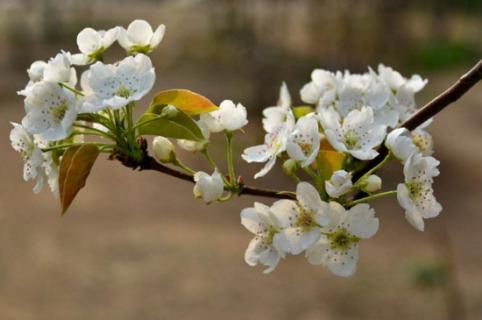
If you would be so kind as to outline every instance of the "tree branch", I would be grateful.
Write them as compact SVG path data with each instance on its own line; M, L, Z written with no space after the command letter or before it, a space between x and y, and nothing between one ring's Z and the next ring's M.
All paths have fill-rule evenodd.
M441 111L446 107L460 98L482 78L482 59L476 65L459 79L450 87L443 92L428 103L400 126L412 131L421 124ZM192 176L168 167L159 163L147 154L143 162L138 166L140 170L151 170L156 171L193 183L194 181ZM242 195L249 195L273 198L282 199L292 199L293 195L283 193L277 190L264 189L246 186L243 186L239 194ZM385 146L381 146L378 156L372 160L361 170L354 175L354 179L356 180L384 159L388 151Z
M194 183L193 176L190 175L171 168L157 162L154 158L150 156L146 156L145 161L139 166L139 170L143 171L147 170L151 170L160 172L189 182ZM281 199L292 199L293 197L289 194L279 193L282 191L275 190L256 188L257 187L242 186L241 190L239 195L249 195Z

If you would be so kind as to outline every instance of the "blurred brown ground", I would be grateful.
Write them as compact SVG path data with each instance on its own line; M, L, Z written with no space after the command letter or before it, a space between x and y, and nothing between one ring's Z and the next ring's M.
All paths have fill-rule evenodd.
M362 243L361 258L356 275L348 279L337 278L321 268L309 265L302 257L288 257L271 275L263 275L260 268L249 268L243 261L243 254L251 235L239 224L239 211L257 201L271 202L271 200L243 197L227 204L204 205L192 198L192 185L156 173L131 171L103 158L96 165L88 182L65 217L60 218L58 204L47 191L35 196L31 192L32 185L21 180L22 161L8 144L9 121L20 121L23 113L22 100L14 94L26 81L25 70L33 59L46 59L61 48L75 50L75 34L84 26L108 27L142 17L152 22L168 24L166 38L154 55L158 78L156 90L174 87L185 87L203 93L217 102L227 97L243 102L250 111L250 134L237 137L238 150L262 140L259 122L260 107L276 102L279 83L286 79L296 101L300 103L297 92L314 67L361 70L379 62L391 63L405 75L417 70L416 61L406 59L426 38L464 39L479 51L482 27L479 14L442 7L447 30L425 31L430 19L439 18L439 7L420 8L402 5L406 21L378 1L367 1L351 10L333 1L251 1L233 3L228 1L137 1L135 6L126 1L107 1L101 4L52 1L0 1L2 43L0 53L0 205L0 320L85 319L393 319L447 319L450 312L460 312L451 294L450 286L423 286L414 276L420 268L441 260L447 263L443 248L452 247L450 262L455 266L455 277L468 319L482 319L482 139L482 88L480 84L460 100L438 116L431 129L436 143L436 157L441 160L441 175L436 181L436 193L444 208L441 217L427 222L427 232L417 232L406 223L395 199L380 200L374 206L381 221L381 230L373 239ZM476 59L470 57L455 65L419 70L430 82L417 101L422 104L446 88ZM257 185L292 189L293 185L283 176L273 172ZM397 18L392 36L368 23L373 7L379 24ZM393 165L382 172L387 188L396 185L402 169ZM239 169L250 183L257 166L247 166L239 161ZM204 163L187 154L182 154L195 168L206 168ZM359 19L359 25L348 27L345 18ZM292 21L297 17L305 17L301 26ZM447 238L440 244L438 235L446 232ZM350 31L341 35L332 33L344 28ZM460 313L451 319L464 319ZM337 28L323 21L336 22Z

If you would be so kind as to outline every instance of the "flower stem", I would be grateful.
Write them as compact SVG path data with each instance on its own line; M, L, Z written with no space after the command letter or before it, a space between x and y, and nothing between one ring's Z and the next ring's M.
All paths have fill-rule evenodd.
M232 186L236 186L237 184L235 170L234 168L233 153L232 139L233 135L232 132L226 131L226 135L227 155L227 163L228 171L230 179L230 183Z
M83 125L79 124L74 124L75 127L80 128L87 130L85 133L85 134L90 135L96 135L111 139L111 140L115 141L116 140L115 136L112 135L107 132L105 132L96 128Z
M76 95L83 96L84 96L84 93L74 88L73 88L66 84L61 82L57 83L62 87L76 94Z
M176 159L171 163L176 166L188 173L188 174L193 175L197 172L195 171L180 161L181 160Z
M66 144L58 145L46 148L42 148L41 150L42 152L46 152L55 150L66 149L71 147L80 146L84 144L85 143L70 143ZM113 144L98 143L92 142L87 143L89 144L93 144L99 147L115 147L115 145Z
M390 190L392 191L388 191L379 193L372 195L356 200L349 202L347 205L351 207L352 206L357 205L355 204L365 203L369 201L378 199L384 197L398 194L396 190Z
M393 157L390 151L383 160L375 166L368 171L363 175L355 182L354 186L358 187L363 181L365 179L369 176L377 171L391 160L392 160Z

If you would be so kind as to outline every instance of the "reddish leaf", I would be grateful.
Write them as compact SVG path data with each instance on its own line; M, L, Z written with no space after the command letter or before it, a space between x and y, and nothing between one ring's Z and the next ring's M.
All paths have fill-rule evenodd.
M85 144L83 145L69 148L65 153L60 163L59 182L59 187L61 204L62 216L66 212L77 194L85 185L86 180L100 152L100 150L93 144Z

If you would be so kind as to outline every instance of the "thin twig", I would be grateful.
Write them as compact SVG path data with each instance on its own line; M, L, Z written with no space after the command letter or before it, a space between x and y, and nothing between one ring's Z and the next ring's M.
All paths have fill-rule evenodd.
M461 97L478 82L482 79L482 59L477 64L450 87L432 100L406 121L401 126L410 130L414 129L441 111L446 107L457 100ZM158 163L155 159L150 156L146 156L145 161L139 166L140 170L152 170L164 173L171 176L194 183L193 176L178 171ZM282 191L243 186L239 194L250 195L281 199L293 199L292 194L282 193ZM354 175L355 181L364 174L369 171L383 160L387 154L387 150L383 145L379 151L379 155L371 161L361 170Z

